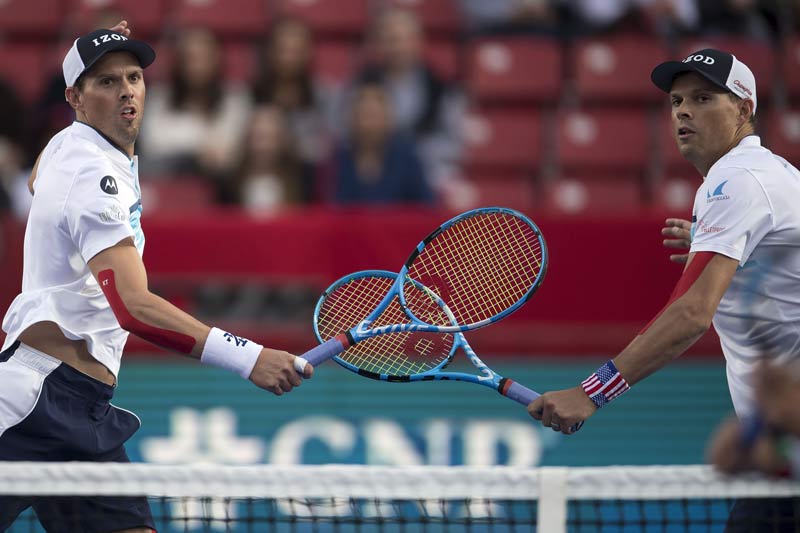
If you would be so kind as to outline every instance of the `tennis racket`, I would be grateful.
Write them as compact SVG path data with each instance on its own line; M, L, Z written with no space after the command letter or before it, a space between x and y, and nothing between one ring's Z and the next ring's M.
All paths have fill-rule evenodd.
M488 387L525 406L537 398L538 393L492 370L478 357L461 332L394 331L368 338L349 347L332 358L340 365L357 374L378 380L396 382L443 380L463 381ZM358 324L370 313L396 281L398 275L385 271L362 271L344 277L336 282L324 292L315 309L314 328L318 340L323 343ZM404 290L407 303L421 313L426 323L443 326L453 325L454 317L442 300L431 290L414 280L406 279ZM405 317L405 312L397 300L393 300L373 322L375 328L396 323ZM448 367L460 350L479 372L475 373L449 371ZM580 428L581 423L573 427L573 432Z
M542 283L547 267L547 249L541 232L529 218L511 209L496 207L471 210L443 223L417 246L380 298L371 298L371 309L345 328L296 359L295 367L301 374L307 362L315 366L341 353L355 344L379 335L400 332L455 333L476 329L506 317L525 303ZM421 304L422 298L416 298L416 282L444 303L453 319L435 321L428 315L430 304ZM384 322L378 325L377 319L393 304L403 311L393 323Z

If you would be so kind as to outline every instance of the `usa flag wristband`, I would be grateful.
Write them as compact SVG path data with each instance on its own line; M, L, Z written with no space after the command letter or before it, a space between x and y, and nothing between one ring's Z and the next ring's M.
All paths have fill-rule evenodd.
M582 388L597 407L601 408L631 388L614 365L613 361L609 360L594 373L582 382Z

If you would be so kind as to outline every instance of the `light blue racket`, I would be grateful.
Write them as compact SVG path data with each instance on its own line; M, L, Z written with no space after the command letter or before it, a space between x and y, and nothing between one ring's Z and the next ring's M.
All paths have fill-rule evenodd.
M507 208L496 207L476 209L462 214L442 224L417 246L391 284L387 285L379 298L371 297L367 304L359 305L359 311L366 310L358 319L297 359L296 367L301 374L306 361L315 366L360 342L386 333L403 332L456 333L483 327L507 316L523 305L543 282L547 264L547 249L539 228L523 214ZM428 307L416 308L417 300L409 297L407 290L414 290L407 280L413 280L427 288L443 302L453 317L452 321L431 322L425 315ZM392 305L398 305L403 314L394 315L397 321L378 324L377 319Z

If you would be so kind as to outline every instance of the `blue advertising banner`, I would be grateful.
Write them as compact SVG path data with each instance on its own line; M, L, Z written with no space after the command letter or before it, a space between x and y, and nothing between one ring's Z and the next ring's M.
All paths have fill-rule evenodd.
M702 462L706 440L721 418L731 411L723 362L678 362L649 378L590 419L578 434L567 437L540 426L517 404L485 388L458 382L383 383L356 376L330 363L317 369L316 377L289 394L278 398L229 373L178 360L145 362L140 360L124 363L114 404L137 413L142 418L142 427L126 446L133 461L175 464L196 462L302 464L347 463L391 465L508 465L526 467L543 465L684 464ZM574 386L601 362L592 360L536 360L529 363L493 362L499 372L540 391Z

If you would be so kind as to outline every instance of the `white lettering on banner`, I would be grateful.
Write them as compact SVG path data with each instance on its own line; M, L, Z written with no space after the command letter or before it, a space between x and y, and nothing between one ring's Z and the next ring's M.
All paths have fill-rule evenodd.
M528 467L538 465L541 460L542 448L538 430L530 423L507 421L473 421L465 425L463 434L464 448L464 463L473 466L489 466L499 464L498 452L501 445L508 448L508 459L504 464L508 466Z
M322 416L309 416L284 425L278 428L272 440L268 460L269 464L302 464L304 447L309 441L318 440L327 446L335 455L339 455L345 458L353 451L357 442L357 431L353 424L332 417Z
M694 54L696 55L691 55L686 58L683 62L685 63L690 62L701 62L708 65L712 65L715 63L715 59L713 57L707 56L700 54Z
M141 450L143 459L148 462L169 464L200 463L253 464L263 461L265 445L261 439L254 437L237 437L237 417L233 410L226 408L218 408L210 410L203 414L191 408L177 408L170 413L170 435L166 437L153 437L142 439ZM198 529L204 527L207 523L190 517L207 516L211 517L210 525L214 530L227 531L230 518L235 518L235 509L233 503L220 500L205 501L195 500L171 503L171 514L189 529Z
M370 419L364 425L364 435L366 446L366 452L365 463L372 465L395 465L400 466L424 464L424 458L414 444L408 437L402 426L396 422L384 419Z

